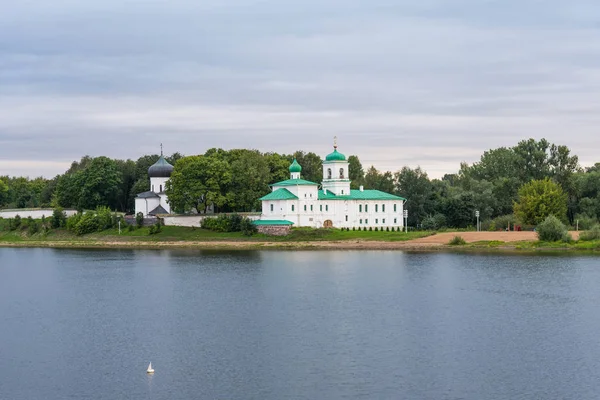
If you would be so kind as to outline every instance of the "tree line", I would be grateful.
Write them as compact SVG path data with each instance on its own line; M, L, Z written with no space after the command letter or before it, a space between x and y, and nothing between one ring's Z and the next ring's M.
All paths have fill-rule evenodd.
M463 228L475 225L475 211L479 211L481 220L489 227L495 220L499 228L508 223L537 224L542 215L554 214L565 223L594 224L600 215L600 163L585 169L580 166L578 158L567 146L553 144L544 139L527 139L513 146L488 150L473 164L462 163L456 173L446 175L440 179L430 179L422 168L404 167L395 172L378 170L372 166L364 170L358 155L348 157L350 178L355 189L362 185L366 188L380 190L407 198L408 222L410 226L422 226L432 229L444 227ZM302 178L316 182L322 181L322 159L316 153L300 151L288 154L241 149L226 150L213 148L200 155L186 156L177 153L165 158L176 167L166 188L173 209L178 212L203 211L213 204L217 212L241 212L260 211L259 198L270 191L269 184L290 178L288 168L294 156L302 167ZM135 194L149 190L148 168L158 160L159 154L141 156L135 161L86 156L71 165L66 172L51 179L1 176L0 181L0 208L53 207L92 209L103 206L122 212L133 212Z

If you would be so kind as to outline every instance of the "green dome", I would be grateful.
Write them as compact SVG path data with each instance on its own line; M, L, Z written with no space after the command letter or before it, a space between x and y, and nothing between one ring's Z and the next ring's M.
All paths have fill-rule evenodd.
M326 161L346 161L346 157L341 152L340 154L337 150L337 147L335 147L333 152L327 155L326 157Z
M289 172L294 173L300 173L302 170L302 168L295 158L294 158L293 162L290 166L289 168Z

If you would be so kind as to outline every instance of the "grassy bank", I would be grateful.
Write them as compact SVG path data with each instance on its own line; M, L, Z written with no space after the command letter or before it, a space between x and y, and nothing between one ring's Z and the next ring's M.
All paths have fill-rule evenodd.
M153 244L159 245L177 245L188 246L195 243L203 243L204 247L210 247L211 243L216 247L222 247L225 242L237 247L252 247L266 243L273 243L282 245L303 243L364 241L373 242L403 242L431 235L431 232L405 232L367 231L344 231L336 229L314 229L302 228L292 229L290 235L281 237L258 234L248 237L239 232L225 233L196 228L165 226L159 233L149 235L149 228L142 228L131 231L123 230L120 235L117 229L111 229L99 232L78 236L64 229L51 230L46 233L38 233L30 235L25 231L8 231L0 232L0 246L39 246L82 247L86 246L111 247L142 245L146 247Z
M525 241L508 243L501 241L481 241L469 243L462 246L456 246L456 248L473 249L487 249L533 251L583 251L600 252L600 240L586 241L581 240L568 243L563 242Z

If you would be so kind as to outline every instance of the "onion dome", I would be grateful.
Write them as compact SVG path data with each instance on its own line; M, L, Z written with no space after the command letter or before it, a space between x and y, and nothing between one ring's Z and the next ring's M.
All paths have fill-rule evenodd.
M174 168L171 164L166 161L162 155L161 155L157 162L151 166L150 166L148 170L148 174L150 178L158 178L160 177L169 178Z
M289 168L289 172L292 173L299 173L302 171L302 167L301 166L297 161L295 157L292 163Z
M334 151L326 156L326 161L346 161L346 156L343 154L338 152L337 150L337 146L334 146Z

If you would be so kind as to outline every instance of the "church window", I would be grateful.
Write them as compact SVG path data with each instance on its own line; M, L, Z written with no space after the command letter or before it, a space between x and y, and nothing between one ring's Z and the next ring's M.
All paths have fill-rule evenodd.
M394 204L394 212L398 211L397 210L397 204Z
M323 207L321 204L320 206L320 210L322 213L323 209Z
M305 192L305 197L306 199L307 195Z
M375 224L378 224L378 219L375 219Z
M292 213L295 209L295 207L292 203L291 207Z
M379 205L375 204L375 212L378 212L378 206Z
M313 205L310 205L310 210L312 213L313 209Z
M325 210L327 213L328 209L328 205L325 206Z
M369 205L365 204L365 212L368 212L368 206Z
M397 224L397 218L394 218L394 224Z
M310 193L310 197L312 198L312 193Z
M345 219L346 223L348 221L348 217L346 214Z
M274 206L272 203L270 206L270 211L273 212L274 210Z
M368 224L368 219L365 219L365 224Z
M382 224L385 224L385 219L382 219Z
M344 194L344 190L342 188L341 192L342 196Z
M385 212L385 204L382 204L382 212Z
M163 190L162 188L162 185L160 185L160 190L161 194Z
M359 224L362 224L363 222L363 221L361 218L359 221Z
M362 205L359 205L359 212L362 212Z
M306 213L307 209L307 207L305 204L304 206L304 210Z
M327 173L327 179L332 179L332 172L331 168L328 168Z
M344 179L344 169L342 168L340 168L339 173L340 179Z

